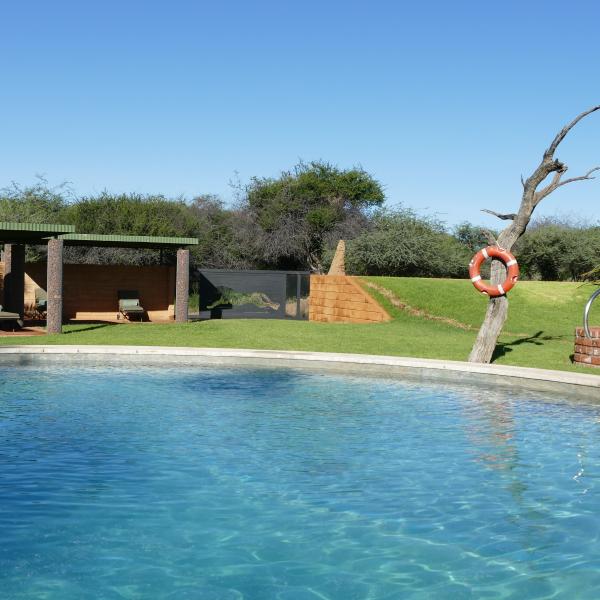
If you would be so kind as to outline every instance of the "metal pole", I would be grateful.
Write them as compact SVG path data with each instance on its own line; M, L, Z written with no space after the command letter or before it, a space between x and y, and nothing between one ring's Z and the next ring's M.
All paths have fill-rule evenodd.
M600 288L594 292L589 299L585 306L584 311L584 330L586 337L591 339L592 335L589 326L589 313L592 305L595 299L600 296Z

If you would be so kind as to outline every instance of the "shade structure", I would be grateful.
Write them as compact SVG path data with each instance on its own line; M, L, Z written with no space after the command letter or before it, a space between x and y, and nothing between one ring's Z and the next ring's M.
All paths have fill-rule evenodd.
M63 240L65 245L76 246L111 247L134 248L153 248L157 249L166 248L179 248L192 245L198 245L198 238L184 237L152 236L139 236L108 234L99 234L67 233L58 237Z
M0 243L11 244L46 244L49 239L61 235L75 232L75 227L71 225L61 224L18 223L16 222L0 222Z
M199 244L198 238L159 236L137 236L113 234L90 234L76 233L73 225L5 222L0 222L0 243L8 244L7 257L12 257L10 261L10 271L8 280L11 296L17 296L21 298L18 308L22 314L22 284L24 277L24 260L16 260L21 256L24 244L48 245L47 288L48 286L47 325L48 333L62 333L62 299L63 261L62 250L63 246L84 246L159 249L178 249L177 272L177 321L187 321L189 264L189 251L187 247Z

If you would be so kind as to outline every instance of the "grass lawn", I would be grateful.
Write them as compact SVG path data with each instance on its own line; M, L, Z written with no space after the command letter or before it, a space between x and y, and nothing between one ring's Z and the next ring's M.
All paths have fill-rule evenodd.
M423 312L420 316L393 306L387 298L376 292L369 290L386 308L394 318L392 322L372 325L352 324L337 324L268 320L224 320L179 324L162 324L140 323L121 325L106 324L65 326L65 335L24 338L0 338L0 344L97 344L187 346L324 351L406 356L466 360L485 309L486 299L474 291L469 281L413 278L377 278L364 279L388 290L404 303ZM520 282L510 293L509 317L494 360L499 363L600 374L600 370L571 365L574 327L581 325L583 305L595 287L588 285L552 282ZM593 309L591 323L600 323L600 302ZM448 322L436 320L431 317L445 318Z

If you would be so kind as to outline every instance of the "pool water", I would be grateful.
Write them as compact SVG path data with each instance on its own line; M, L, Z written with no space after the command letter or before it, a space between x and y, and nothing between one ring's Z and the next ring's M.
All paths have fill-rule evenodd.
M434 598L600 598L600 406L520 391L494 391L288 370L212 368L92 367L65 369L51 367L0 368L0 599L284 599L288 600Z

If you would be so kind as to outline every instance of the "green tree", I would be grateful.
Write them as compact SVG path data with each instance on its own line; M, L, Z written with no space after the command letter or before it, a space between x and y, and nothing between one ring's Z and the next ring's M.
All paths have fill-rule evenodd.
M244 208L248 211L256 225L255 246L261 250L257 253L265 265L283 268L307 267L315 271L322 271L324 250L334 234L342 237L346 231L356 230L355 224L362 219L369 210L382 204L385 197L381 185L369 174L361 168L342 170L326 162L316 161L308 163L301 162L290 171L284 172L277 178L253 178L245 190Z
M479 227L467 222L464 222L454 228L453 233L457 240L466 247L474 254L481 249L489 245L489 242L483 230Z
M255 226L247 213L234 209L225 208L221 199L214 195L207 194L195 197L189 205L189 210L195 221L196 225L195 236L199 239L199 244L191 248L192 264L206 268L221 268L240 269L256 267L257 261L254 251Z

